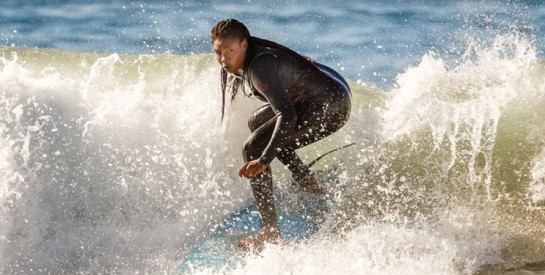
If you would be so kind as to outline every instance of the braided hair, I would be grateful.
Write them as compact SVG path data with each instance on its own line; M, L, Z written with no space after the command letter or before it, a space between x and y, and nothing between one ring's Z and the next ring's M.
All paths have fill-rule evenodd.
M228 38L237 38L241 40L247 39L249 45L257 45L270 48L278 49L288 54L295 59L309 65L308 67L317 70L319 69L310 58L301 55L285 46L272 41L252 36L251 36L249 31L245 25L236 19L227 19L219 22L211 29L211 39L212 43L217 39ZM226 70L222 67L221 72L222 107L221 111L222 113L221 118L223 122L225 106L225 97L227 86L227 78L228 74ZM233 100L238 90L239 85L235 85L230 99ZM244 67L248 66L251 60L245 60Z

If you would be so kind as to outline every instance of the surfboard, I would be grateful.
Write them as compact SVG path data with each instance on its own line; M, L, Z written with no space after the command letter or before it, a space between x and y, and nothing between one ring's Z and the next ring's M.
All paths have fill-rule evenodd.
M186 274L205 269L224 271L232 269L244 264L244 259L248 252L244 252L233 246L238 240L258 232L260 228L261 220L257 206L254 202L233 213L226 216L220 224L215 227L194 246L180 263L177 269L177 274ZM320 226L325 219L331 199L329 192L325 194L314 194L306 192L296 187L287 186L283 188L275 188L274 193L275 205L279 226L284 243L297 242L307 239L319 230ZM330 183L319 180L329 190Z

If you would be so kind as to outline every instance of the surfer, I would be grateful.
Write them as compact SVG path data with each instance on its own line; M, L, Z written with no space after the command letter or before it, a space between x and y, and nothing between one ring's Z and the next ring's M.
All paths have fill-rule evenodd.
M251 133L243 147L243 155L245 163L239 171L239 175L250 179L251 186L262 220L261 228L259 232L236 243L236 247L244 250L253 249L261 250L266 242L278 243L281 238L274 205L272 175L270 164L275 157L292 172L292 184L297 185L307 191L315 193L324 193L325 189L318 183L311 173L310 168L302 162L295 150L317 141L339 130L348 120L351 108L351 93L348 85L341 75L332 69L309 59L278 43L251 36L246 26L236 19L227 19L219 22L212 28L211 35L212 46L221 68L222 106L222 121L224 116L226 92L230 94L232 100L240 89L245 95L256 98L266 103L255 111L248 122ZM250 91L246 92L245 84L249 87Z

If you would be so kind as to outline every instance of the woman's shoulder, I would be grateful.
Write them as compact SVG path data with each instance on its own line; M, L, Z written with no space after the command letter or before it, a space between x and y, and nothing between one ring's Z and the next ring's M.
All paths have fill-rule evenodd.
M250 53L248 57L249 61L248 65L250 66L255 63L255 61L259 59L263 60L264 59L268 59L269 56L276 57L278 54L278 50L267 47L257 45L253 45L251 48Z

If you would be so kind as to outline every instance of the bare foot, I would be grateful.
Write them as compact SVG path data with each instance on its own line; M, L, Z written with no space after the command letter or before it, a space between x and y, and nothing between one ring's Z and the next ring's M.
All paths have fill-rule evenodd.
M294 179L291 180L292 185L295 186L299 186L305 191L316 194L322 194L326 193L326 189L320 185L317 181L312 175L309 175L298 181Z
M276 227L269 226L263 228L256 234L245 238L237 242L235 245L238 249L246 251L252 250L261 251L263 250L265 243L269 243L278 244L281 239L280 230Z

